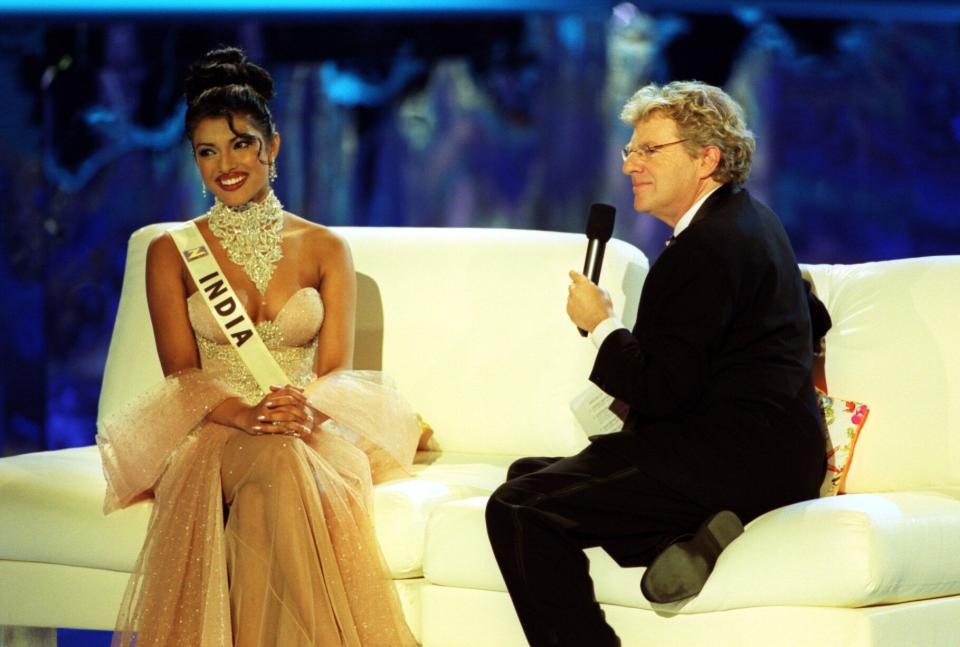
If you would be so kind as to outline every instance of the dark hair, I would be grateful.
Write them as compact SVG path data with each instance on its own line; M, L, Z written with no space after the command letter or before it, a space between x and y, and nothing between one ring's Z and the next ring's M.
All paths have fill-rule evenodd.
M187 106L185 118L186 137L192 141L195 129L202 119L213 117L225 117L231 131L238 135L233 125L233 115L240 114L250 119L267 140L272 139L275 129L268 103L274 94L272 77L265 69L249 61L241 49L234 47L225 47L211 51L189 66L185 82L185 95Z

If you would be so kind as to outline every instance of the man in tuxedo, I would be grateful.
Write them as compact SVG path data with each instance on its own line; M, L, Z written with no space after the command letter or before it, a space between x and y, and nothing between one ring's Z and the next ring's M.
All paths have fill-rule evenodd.
M594 437L586 448L572 457L520 459L510 468L507 481L491 497L485 514L491 543L528 641L534 647L601 647L621 644L595 599L583 548L600 545L622 566L647 565L641 584L642 593L654 603L680 600L699 593L721 551L742 532L742 524L776 507L816 497L825 471L824 438L811 377L812 347L808 301L790 243L777 216L741 187L749 173L755 143L739 106L719 88L692 81L642 87L627 103L620 117L635 129L623 153L623 171L632 181L635 208L673 226L673 236L651 269L643 287L633 331L618 321L608 294L574 271L566 311L575 325L590 332L598 353L589 379L629 408L621 432Z

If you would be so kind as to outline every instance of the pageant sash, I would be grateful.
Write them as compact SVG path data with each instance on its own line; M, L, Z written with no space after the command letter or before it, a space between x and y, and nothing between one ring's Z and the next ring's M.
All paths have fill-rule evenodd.
M184 260L189 271L211 313L225 336L236 350L264 393L269 393L270 386L288 384L289 379L267 348L242 304L236 295L195 223L190 221L174 226L169 231Z

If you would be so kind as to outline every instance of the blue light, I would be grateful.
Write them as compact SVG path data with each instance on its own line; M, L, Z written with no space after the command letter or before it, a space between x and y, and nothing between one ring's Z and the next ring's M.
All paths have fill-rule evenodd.
M320 12L335 13L372 12L520 12L534 11L557 12L607 10L612 6L612 0L230 0L229 4L220 0L35 0L0 0L0 12L32 14L75 14L110 13L138 14L201 13L308 13Z

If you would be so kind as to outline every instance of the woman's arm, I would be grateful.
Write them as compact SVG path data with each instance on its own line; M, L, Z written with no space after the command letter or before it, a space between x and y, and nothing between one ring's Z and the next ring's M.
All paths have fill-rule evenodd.
M198 347L189 320L187 304L187 278L184 272L179 251L167 232L152 241L148 248L146 263L146 285L148 305L158 353L164 375L168 377L188 369L197 369L201 367ZM237 428L250 433L266 433L274 430L271 426L264 427L259 419L269 412L265 401L253 407L246 405L239 397L225 399L206 416L207 421Z
M325 229L317 232L310 252L320 265L319 289L324 306L324 320L320 331L314 370L319 377L335 370L352 368L354 344L356 306L356 278L349 246L344 239Z
M200 367L199 352L189 320L187 308L187 287L179 252L169 234L165 232L153 240L148 247L146 262L146 289L148 305L158 354L164 375L168 377L183 370Z

